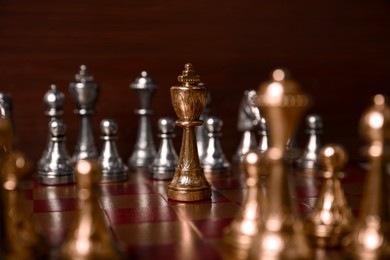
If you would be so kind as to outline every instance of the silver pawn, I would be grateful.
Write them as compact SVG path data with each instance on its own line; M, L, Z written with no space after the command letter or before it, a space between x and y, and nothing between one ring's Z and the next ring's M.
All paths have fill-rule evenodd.
M122 161L118 153L115 141L117 138L117 130L118 128L115 120L105 119L100 122L101 137L103 144L102 148L101 153L98 159L102 168L102 176L100 182L102 183L117 182L124 181L128 179L128 169L126 165Z
M233 157L233 164L242 164L245 154L252 150L256 149L257 145L256 137L254 131L256 127L256 116L254 112L259 109L254 105L254 101L257 95L255 90L246 90L243 95L242 100L240 104L238 118L238 123L237 125L238 131L242 132L242 136L238 147Z
M219 139L222 135L221 128L222 130L223 122L218 117L210 116L206 122L206 128L208 132L208 140L206 148L206 152L201 159L201 164L204 170L206 176L210 177L221 174L226 175L230 174L230 164L226 158L222 150L221 144Z
M199 158L203 158L202 157L205 153L208 136L207 137L207 132L206 128L205 123L195 128L196 134L197 145L198 153ZM206 123L207 118L211 115L210 114L211 94L208 91L206 102L206 106L201 115L199 119ZM203 83L199 83L198 85L203 85Z
M297 160L298 167L304 169L320 169L319 156L319 152L321 148L321 141L319 137L323 132L323 125L322 120L320 116L315 114L307 115L306 121L307 127L306 132L309 136L309 138L306 146L301 157Z
M259 121L259 140L257 150L261 152L262 153L266 152L268 150L269 146L268 130L265 119L264 117L261 117Z
M69 84L69 91L72 99L76 107L77 108L73 111L81 117L81 122L77 144L76 144L72 158L72 163L75 163L81 159L91 158L98 159L98 152L95 143L91 118L94 112L94 108L99 94L99 86L93 82L93 76L90 74L85 65L81 65L79 73L75 75L75 80Z
M161 139L160 146L152 165L151 174L151 178L161 180L169 180L173 177L178 160L178 156L175 150L172 140L175 136L174 131L175 127L175 123L173 119L168 117L163 117L158 120L158 125L159 133L158 135Z
M2 116L6 118L10 121L12 127L13 133L14 135L15 133L15 127L12 114L12 105L13 107L12 100L12 96L10 93L6 92L0 92L0 116Z
M49 123L49 132L51 136L47 152L45 159L42 163L38 168L38 176L39 182L48 185L56 185L72 183L74 182L74 177L73 168L70 162L70 158L66 149L65 140L65 135L66 127L62 120L58 119L52 119Z
M59 119L63 114L63 109L65 101L65 97L63 93L57 89L56 85L52 84L49 89L45 94L43 100L44 104L46 108L45 114L50 117L50 120ZM45 161L51 140L51 136L49 133L48 137L47 146L42 155L41 158L38 163L38 167L44 163Z
M140 116L139 120L137 137L133 152L128 161L128 164L132 167L141 169L148 168L153 161L156 154L156 150L153 138L151 122L149 117L153 114L153 110L151 108L151 101L156 89L157 89L157 85L153 81L146 71L142 71L141 76L136 78L134 82L129 87L137 92L140 104L140 109L135 109L134 113Z

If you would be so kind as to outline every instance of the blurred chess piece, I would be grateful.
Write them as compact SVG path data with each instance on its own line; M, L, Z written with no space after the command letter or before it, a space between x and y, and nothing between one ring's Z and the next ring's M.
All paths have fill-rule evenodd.
M202 158L206 151L206 145L208 140L208 136L206 126L205 128L205 123L210 115L211 94L208 91L207 95L206 106L202 113L201 114L200 118L203 122L203 124L199 126L196 127L196 132L197 146L199 158ZM199 82L198 86L203 86L203 82Z
M67 151L65 141L65 135L66 127L62 120L53 118L49 123L49 127L50 141L49 140L47 151L44 158L38 166L38 178L39 182L48 185L58 185L72 183L74 182L74 178L73 169L72 165L70 161L70 157Z
M173 119L169 117L163 117L158 120L158 126L159 136L161 140L159 148L157 153L154 159L151 169L151 178L161 180L169 180L173 177L178 160L178 156L175 150L172 139L175 137L174 129L175 131L175 124Z
M228 227L224 229L223 241L224 241L227 253L231 259L247 259L250 247L253 242L253 238L258 234L260 223L264 221L264 217L266 209L266 202L260 180L261 172L263 169L262 154L258 151L250 151L244 156L243 166L246 176L247 193L241 210L235 217Z
M265 219L261 225L259 233L254 240L250 253L250 259L310 259L314 256L303 228L303 223L296 214L292 200L289 191L286 172L286 146L300 120L301 116L308 104L308 97L302 91L297 83L287 78L285 71L278 69L273 71L271 81L261 84L257 93L257 98L258 104L266 120L269 130L271 146L265 154L266 166L269 171L267 205L267 209Z
M95 143L92 123L91 118L94 112L94 108L96 104L99 93L99 85L93 82L93 76L89 72L85 65L81 65L79 73L75 75L75 81L72 81L69 85L69 91L76 108L74 112L80 116L81 120L78 139L72 158L72 163L75 164L79 159L94 158L98 158L98 152Z
M63 114L63 109L65 102L65 97L63 93L57 89L56 85L52 84L49 89L45 94L43 99L46 109L45 114L50 117L50 120L59 119L60 119ZM38 168L43 166L42 165L46 160L48 149L49 151L49 146L51 142L51 134L48 135L47 145L45 149L42 154L41 158L38 163Z
M205 123L208 135L208 139L205 153L201 159L201 166L203 167L205 175L208 177L226 176L231 174L230 168L230 164L226 158L221 145L220 138L222 135L222 129L223 123L221 119L214 116L210 116Z
M390 227L389 194L387 184L387 177L384 167L383 153L384 149L384 143L390 139L390 108L383 95L378 94L373 99L373 105L366 109L361 118L359 130L361 134L368 142L369 146L366 152L369 160L369 168L365 183L359 216L351 234L343 241L346 251L352 256L357 259L390 259Z
M1 187L1 199L2 209L0 213L3 221L1 224L1 248L5 259L43 259L48 256L49 251L49 247L46 240L42 234L40 228L31 216L32 212L28 212L23 190L21 187L21 183L26 175L30 172L31 166L25 156L21 152L10 149L2 155L0 171ZM0 145L10 146L12 136L11 131L11 126L7 119L0 118Z
M78 192L78 198L80 202L79 209L72 225L60 249L60 259L122 259L121 251L115 242L110 229L107 227L103 212L98 202L96 191L97 186L101 178L101 168L99 162L93 159L78 160L75 167L76 181Z
M307 127L306 132L309 136L309 138L306 146L301 157L297 161L297 166L302 169L311 169L316 170L320 169L320 164L318 159L319 157L319 152L322 146L320 136L323 132L323 125L322 120L320 116L315 114L307 115L306 121Z
M257 105L256 107L254 99L255 100L257 95L255 90L246 90L243 95L242 100L240 104L238 118L238 122L237 127L240 132L242 132L242 136L238 147L233 157L232 163L237 164L241 164L246 153L252 150L256 149L257 145L258 145L256 140L255 131L255 126L254 122L256 119L254 112L257 108L258 111Z
M0 116L2 116L8 118L11 124L13 134L15 135L15 126L13 118L12 111L13 107L12 96L10 93L4 92L0 92Z
M331 144L323 147L319 153L319 161L322 166L324 178L321 190L313 211L306 220L305 227L310 238L317 247L337 247L341 245L341 239L351 231L353 219L351 210L347 202L340 182L340 178L343 174L342 170L343 170L347 161L347 154L343 147Z
M150 76L146 71L142 71L140 77L137 77L133 83L131 83L130 88L136 91L139 101L140 109L135 109L134 113L139 115L139 119L138 130L136 141L133 152L128 161L129 166L136 169L138 168L143 169L149 167L152 163L156 154L156 150L153 137L151 123L149 118L153 113L151 106L152 98L157 88L157 86L154 82Z
M168 186L168 198L180 201L194 201L210 199L211 195L211 187L206 178L200 163L197 147L195 128L203 123L199 118L206 105L207 89L203 86L199 86L200 78L194 71L192 64L186 64L182 75L178 76L178 81L183 84L179 86L172 86L170 90L172 104L176 113L179 118L176 122L177 125L183 128L182 142L177 166L173 178Z
M124 181L128 179L128 168L123 162L118 152L115 141L117 139L117 135L118 127L115 121L111 119L103 119L100 124L101 138L103 142L102 150L98 159L102 168L102 177L100 181L102 183L117 182Z

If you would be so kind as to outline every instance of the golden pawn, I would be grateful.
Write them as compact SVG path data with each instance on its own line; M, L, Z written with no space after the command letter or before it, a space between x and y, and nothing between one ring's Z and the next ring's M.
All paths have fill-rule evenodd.
M247 177L246 179L247 191L246 197L243 206L242 211L240 211L232 222L224 231L223 239L230 258L228 259L246 259L247 257L248 251L252 243L253 238L258 232L260 223L264 220L265 204L266 203L261 185L260 179L262 168L262 154L258 151L250 151L244 156L243 163L243 167Z
M369 142L369 146L367 150L369 161L369 169L364 188L359 217L357 222L351 234L344 239L344 244L346 251L356 259L390 259L390 227L389 196L386 173L384 167L384 144L390 140L390 109L383 95L376 95L373 100L373 105L366 110L361 117L360 126L361 135Z
M307 95L301 91L300 86L294 81L287 78L285 71L278 69L272 72L272 80L268 82L261 84L258 91L257 102L269 127L270 143L272 144L265 154L266 168L269 175L268 179L267 208L265 219L261 225L259 233L253 240L249 258L252 259L311 259L313 254L306 236L304 232L303 224L299 217L295 215L294 206L289 191L286 172L286 147L299 121L309 102Z
M49 257L49 248L47 242L42 234L40 229L31 217L31 213L26 210L26 205L23 191L20 186L22 179L30 172L31 166L24 155L18 151L11 150L12 129L9 121L4 118L0 118L0 146L7 147L6 151L2 154L1 159L0 175L1 183L1 200L2 208L0 213L2 218L1 244L2 254L1 259L44 259Z
M77 161L75 168L76 183L78 188L78 197L80 201L80 208L76 217L74 224L69 231L67 237L61 247L61 254L60 259L84 260L95 259L101 260L106 259L122 259L123 256L115 244L110 229L107 228L102 210L99 205L96 195L96 187L100 180L101 176L101 168L97 160L88 160L86 159Z
M347 154L343 147L339 145L327 145L322 148L319 153L319 161L322 166L324 178L321 191L313 211L308 217L305 224L306 230L309 236L316 246L323 247L335 247L341 245L341 239L351 231L353 218L351 210L346 200L339 178L343 174L342 171L347 161Z
M183 134L179 158L174 175L168 186L168 198L173 200L184 201L195 201L207 199L211 198L211 187L204 175L204 172L200 164L196 140L195 127L204 124L199 118L206 106L207 90L203 85L198 84L200 79L193 69L192 64L186 64L182 75L178 76L178 81L183 84L180 86L172 86L170 90L172 104L176 113L179 118L176 122L177 125L183 128Z

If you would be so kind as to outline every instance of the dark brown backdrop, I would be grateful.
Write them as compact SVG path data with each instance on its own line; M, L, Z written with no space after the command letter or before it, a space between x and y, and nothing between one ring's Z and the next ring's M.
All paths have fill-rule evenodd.
M346 146L352 159L360 159L358 151L362 144L357 128L360 115L370 102L371 97L378 93L389 94L390 44L390 3L386 1L229 1L124 1L38 0L34 1L24 0L14 1L0 0L0 91L12 93L14 101L14 117L17 133L16 145L34 161L38 160L46 144L48 119L44 114L43 96L53 82L66 94L67 99L64 119L67 125L67 143L71 154L78 134L79 120L72 112L74 106L69 98L68 85L81 64L86 64L101 87L101 91L94 120L96 141L99 146L98 125L102 118L112 118L118 121L119 128L118 148L125 161L132 151L136 136L138 119L132 112L138 105L138 99L128 86L142 70L148 70L160 87L153 99L155 114L152 119L154 127L159 116L175 116L170 101L169 90L187 62L191 62L212 94L212 114L221 117L224 122L222 144L226 154L231 159L241 136L236 129L238 107L244 89L257 89L259 83L268 78L270 70L280 66L288 68L293 76L312 97L314 102L309 112L319 113L323 118L325 129L322 142L337 142ZM299 140L302 145L306 142L302 133Z

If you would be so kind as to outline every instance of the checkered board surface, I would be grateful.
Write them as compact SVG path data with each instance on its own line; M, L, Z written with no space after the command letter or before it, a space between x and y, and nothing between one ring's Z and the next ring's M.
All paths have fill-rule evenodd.
M124 183L103 184L98 187L98 199L114 238L127 252L130 259L222 259L221 246L221 240L224 229L241 209L246 194L245 175L235 170L231 177L221 178L210 180L212 187L212 196L210 200L195 202L181 202L168 200L167 195L168 181L158 181L150 179L146 173L129 173L130 179ZM58 248L74 220L79 204L76 185L48 186L41 185L31 181L26 185L27 204L33 212L34 219L38 222L53 248ZM290 174L289 182L292 197L303 217L312 210L321 186L321 178L296 172ZM359 208L365 174L363 168L352 166L347 169L345 178L341 180L348 202L356 215Z

